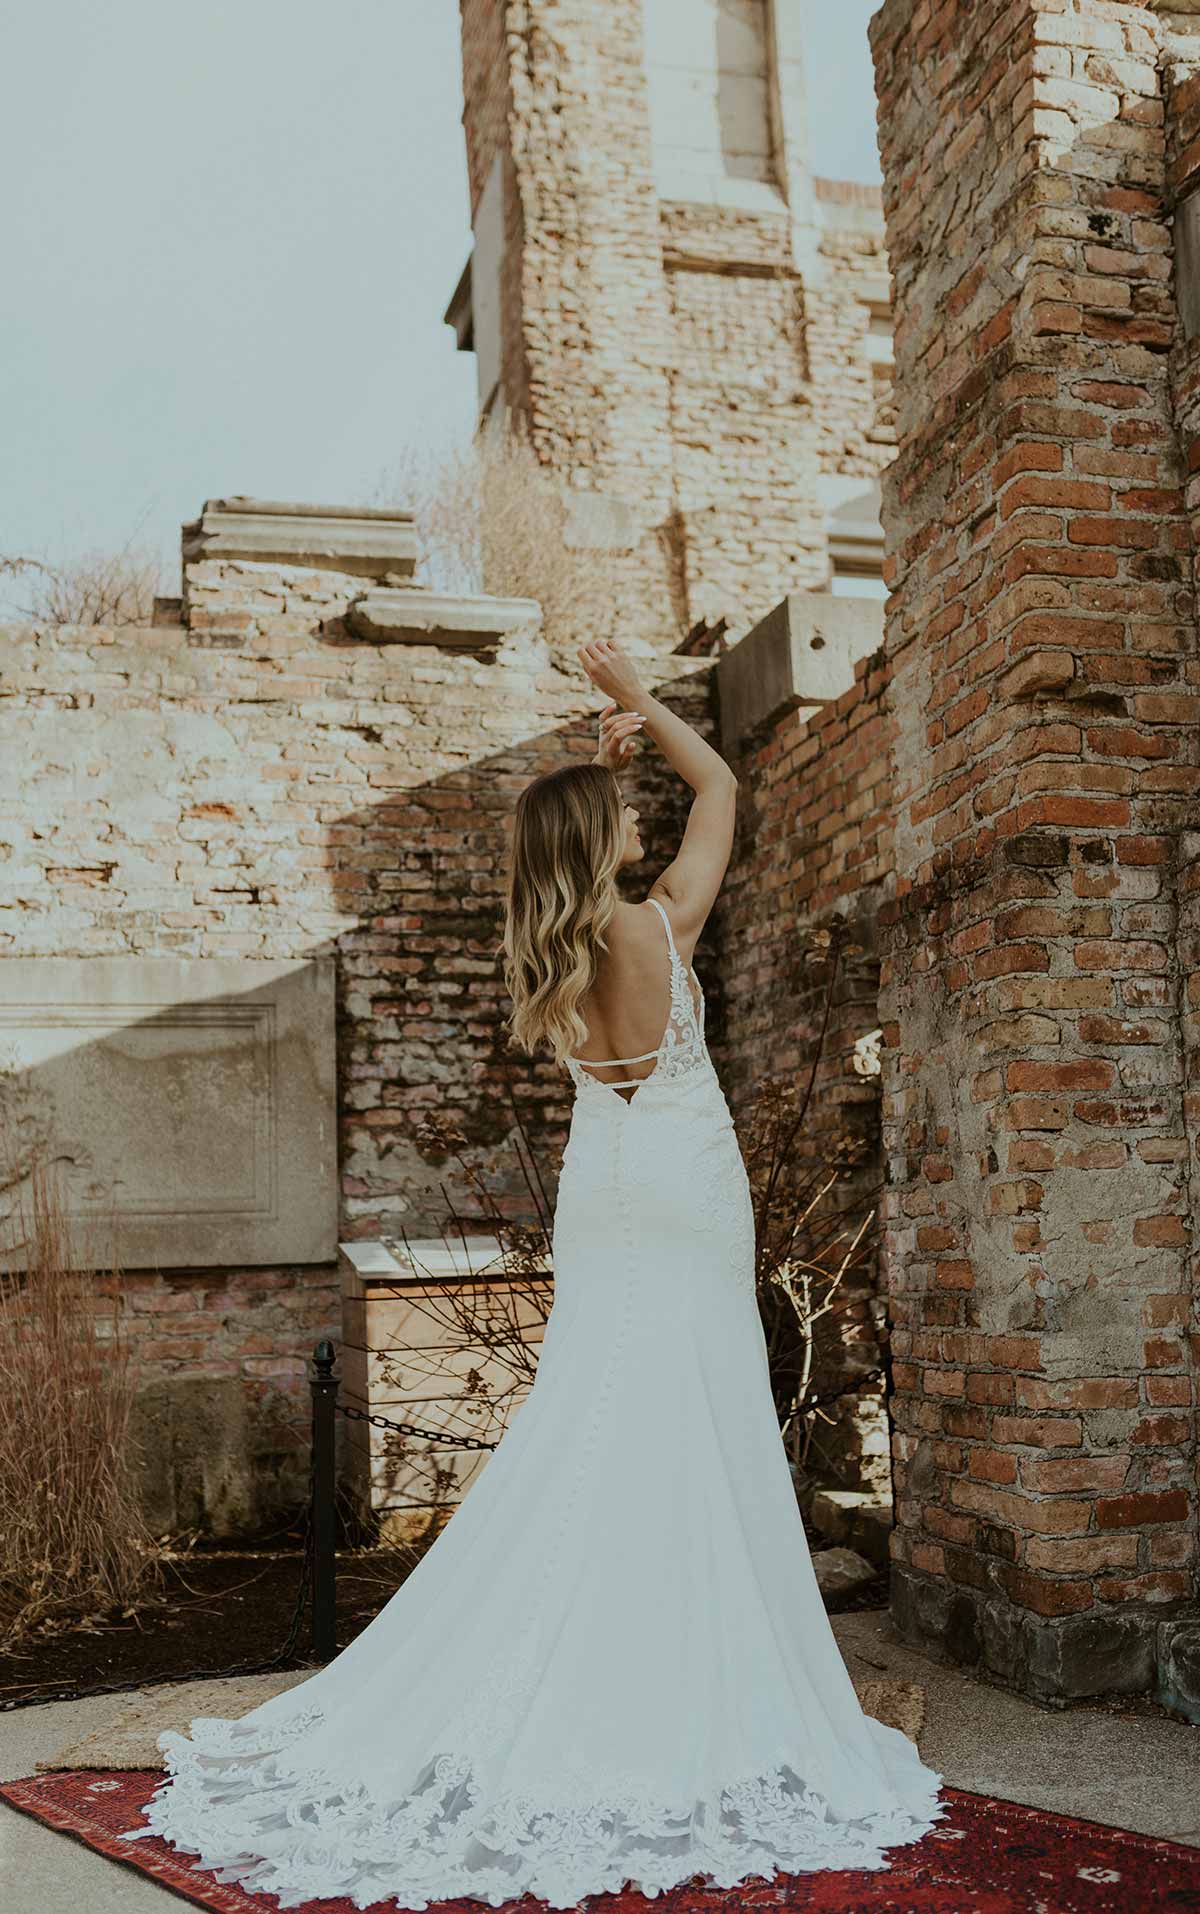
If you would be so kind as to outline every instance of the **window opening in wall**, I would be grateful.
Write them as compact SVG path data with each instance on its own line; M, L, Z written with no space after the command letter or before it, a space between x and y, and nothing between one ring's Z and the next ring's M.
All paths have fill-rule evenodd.
M885 599L889 593L882 575L884 548L880 515L881 494L877 480L844 501L828 514L827 525L830 568L829 590L835 595Z
M775 159L771 97L771 38L768 0L643 0L644 40L655 174L660 196L706 203L737 199L740 192L765 187L779 190L779 171Z

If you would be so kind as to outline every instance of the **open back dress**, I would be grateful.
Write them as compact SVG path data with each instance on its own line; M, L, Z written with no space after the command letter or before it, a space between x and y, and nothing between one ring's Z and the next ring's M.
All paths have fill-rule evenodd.
M919 1839L942 1813L937 1776L903 1734L864 1715L831 1630L816 1581L776 1417L755 1287L754 1219L748 1181L730 1112L705 1044L703 992L677 952L667 911L651 898L663 921L672 1006L658 1051L608 1064L655 1061L648 1075L606 1083L583 1058L566 1059L576 1090L554 1217L554 1296L533 1386L448 1524L383 1610L329 1666L235 1722L206 1717L160 1739L171 1773L146 1810L148 1826L219 1875L291 1907L327 1896L415 1909L460 1896L496 1905L530 1894L559 1909L630 1884L651 1896L698 1875L718 1886L812 1870L886 1868L886 1849Z

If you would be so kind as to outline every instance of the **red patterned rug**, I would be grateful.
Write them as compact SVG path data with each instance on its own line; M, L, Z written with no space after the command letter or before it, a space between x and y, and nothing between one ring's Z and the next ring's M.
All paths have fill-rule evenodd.
M894 1851L897 1859L885 1872L842 1871L792 1876L730 1890L686 1884L651 1901L633 1891L588 1897L589 1914L741 1914L741 1910L795 1910L797 1914L1122 1914L1164 1909L1169 1914L1200 1914L1200 1850L947 1787L948 1815L917 1843ZM235 1885L222 1885L156 1837L129 1844L117 1837L140 1823L142 1807L163 1777L158 1771L54 1771L0 1786L0 1800L155 1879L184 1898L217 1914L280 1914L276 1897L246 1894ZM303 1914L358 1914L348 1899L307 1903ZM461 1900L439 1904L441 1914L481 1914L479 1902ZM545 1914L544 1904L529 1897L509 1904L509 1914ZM395 1902L380 1902L365 1914L394 1914Z

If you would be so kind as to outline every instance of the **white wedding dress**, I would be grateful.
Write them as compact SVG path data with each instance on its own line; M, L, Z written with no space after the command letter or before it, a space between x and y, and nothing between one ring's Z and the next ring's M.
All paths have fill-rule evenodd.
M629 1884L650 1896L700 1874L721 1887L789 1871L886 1867L884 1849L917 1840L940 1817L939 1781L904 1735L863 1715L822 1606L774 1410L755 1288L754 1222L746 1172L726 1100L704 1043L702 997L664 919L672 1008L654 1068L630 1099L570 1058L576 1092L553 1224L555 1290L534 1385L445 1529L373 1622L329 1666L235 1722L203 1717L160 1739L171 1773L147 1808L148 1826L217 1874L292 1907L324 1896L417 1909L457 1896L498 1905L529 1893L560 1909Z

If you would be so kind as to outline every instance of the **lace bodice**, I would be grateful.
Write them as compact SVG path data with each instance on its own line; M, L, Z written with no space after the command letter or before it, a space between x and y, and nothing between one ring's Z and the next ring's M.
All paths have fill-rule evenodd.
M683 962L676 946L668 914L657 898L649 900L662 919L665 928L670 969L670 1005L666 1027L657 1049L635 1056L604 1059L585 1059L569 1056L564 1060L578 1090L612 1092L636 1086L634 1098L620 1101L633 1102L645 1084L679 1077L709 1060L704 1036L705 1004L703 992L693 970ZM647 1075L617 1080L603 1080L590 1074L595 1069L657 1059Z

